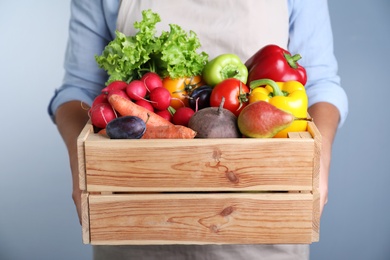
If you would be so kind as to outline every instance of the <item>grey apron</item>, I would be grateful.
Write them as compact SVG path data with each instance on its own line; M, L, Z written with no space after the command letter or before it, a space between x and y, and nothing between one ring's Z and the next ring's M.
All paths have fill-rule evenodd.
M289 22L287 0L247 0L243 1L233 0L177 0L161 1L145 0L139 1L122 0L120 6L117 22L117 29L127 35L134 35L136 31L133 26L134 22L142 20L142 10L149 9L159 14L162 21L156 25L157 29L157 35L160 35L161 31L169 31L169 24L177 24L186 31L192 30L197 34L202 45L201 50L209 54L211 58L224 53L233 53L238 55L244 62L260 48L267 44L273 43L286 48L288 43Z
M120 6L117 22L117 29L127 35L132 35L136 32L133 26L134 22L142 19L141 10L150 9L159 14L162 21L157 24L157 34L169 30L168 24L172 23L180 25L186 31L192 30L197 34L202 45L201 50L209 54L210 59L220 54L227 53L233 53L239 56L244 62L259 49L268 43L276 44L287 49L289 24L287 0L171 0L167 1L139 0L122 0ZM120 260L124 259L145 260L239 260L257 260L261 259L272 260L300 260L309 259L309 245L148 245L144 246L93 246L94 260Z

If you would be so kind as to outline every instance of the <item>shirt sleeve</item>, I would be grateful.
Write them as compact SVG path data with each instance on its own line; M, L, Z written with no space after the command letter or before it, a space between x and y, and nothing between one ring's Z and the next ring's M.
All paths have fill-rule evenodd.
M95 55L100 55L107 44L113 39L113 34L116 28L112 28L112 21L116 21L116 17L118 9L118 1L84 0L71 0L71 15L69 25L69 33L65 56L64 64L65 74L61 86L56 90L48 106L48 112L55 123L54 113L60 105L69 101L78 100L86 103L90 105L95 97L99 94L107 79L107 75L105 71L99 68L95 60Z
M293 54L301 54L302 58L299 62L307 71L308 80L306 87L309 100L309 106L319 102L327 102L336 106L340 113L340 117L339 128L343 125L346 119L348 112L348 99L346 93L340 84L340 78L338 74L338 65L334 54L333 43L333 38L327 0L303 1L305 0L289 0L290 23L289 40L288 50Z

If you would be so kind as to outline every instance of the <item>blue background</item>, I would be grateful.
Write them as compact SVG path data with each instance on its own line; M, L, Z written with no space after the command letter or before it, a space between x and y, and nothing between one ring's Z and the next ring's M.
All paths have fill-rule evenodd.
M63 59L67 37L70 1L22 0L20 1L0 1L0 106L1 110L0 117L0 260L49 259L91 259L91 247L81 243L81 231L71 197L71 180L65 146L46 112L47 104L55 89L61 82L63 74ZM388 199L390 180L390 137L389 132L390 60L390 2L386 0L358 1L330 0L329 4L335 40L335 50L339 63L339 71L350 102L350 113L344 127L340 129L335 142L331 172L329 202L322 217L320 242L311 246L312 259L319 259L390 260L390 209Z

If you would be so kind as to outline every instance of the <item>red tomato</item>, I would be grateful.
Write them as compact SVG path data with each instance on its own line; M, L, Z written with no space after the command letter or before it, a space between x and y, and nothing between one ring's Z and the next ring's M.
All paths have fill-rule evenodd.
M171 100L170 106L176 109L183 107L189 107L188 100L188 96L194 89L203 85L203 82L200 76L193 76L195 77L179 78L174 79L168 78L163 78L163 87L167 89L171 94L172 99Z
M238 116L241 111L248 103L248 95L250 91L249 87L239 80L235 78L228 78L223 81L215 86L211 92L210 101L210 106L215 107L219 107L223 96L225 99L223 107L229 110Z

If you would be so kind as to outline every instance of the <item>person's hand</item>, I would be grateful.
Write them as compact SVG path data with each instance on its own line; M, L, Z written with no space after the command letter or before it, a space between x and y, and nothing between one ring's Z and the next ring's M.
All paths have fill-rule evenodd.
M81 226L82 223L81 212L81 197L82 191L78 188L74 188L72 193L72 197L75 205L79 220Z
M319 183L320 203L320 215L321 217L324 207L328 200L328 184L329 168L329 164L325 162L328 160L324 159L323 160L324 155L322 155L320 161L320 175Z
M320 215L321 217L325 205L328 201L328 182L330 167L332 152L332 146L336 133L339 120L339 113L336 107L328 103L322 102L312 105L309 109L309 114L314 118L314 122L321 134L321 147L320 170L319 182L320 202Z
M72 177L73 185L73 187L72 198L76 207L76 212L77 210L78 217L80 224L82 224L81 199L82 190L80 188L79 179L78 158L77 152L75 149L71 151L69 151L70 155L70 162L73 179Z
M56 123L59 131L67 147L68 151L70 166L72 175L73 187L72 197L75 204L80 224L81 224L81 196L82 192L79 187L79 173L78 164L77 143L77 139L81 131L84 127L86 123L89 119L88 110L88 106L85 104L79 102L81 101L71 101L66 103L65 103L58 108L56 114Z

